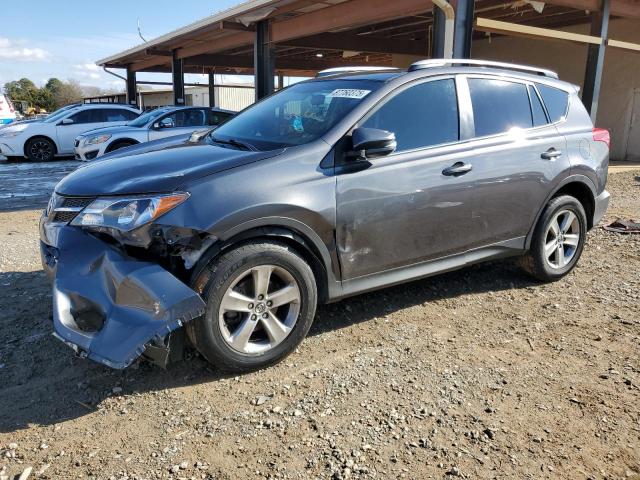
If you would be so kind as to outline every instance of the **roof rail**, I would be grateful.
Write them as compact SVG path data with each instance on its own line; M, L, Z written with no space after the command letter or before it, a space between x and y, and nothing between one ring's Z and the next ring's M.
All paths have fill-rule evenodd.
M497 68L520 71L557 79L558 75L556 72L546 69L528 66L509 63L483 60L467 59L429 59L416 62L409 67L408 71L414 71L432 67L438 67L451 65L454 66L467 66L490 67Z
M328 76L348 73L352 73L372 71L395 70L399 69L395 67L381 66L346 66L344 67L336 67L327 69L320 71L316 74L316 78L324 77Z

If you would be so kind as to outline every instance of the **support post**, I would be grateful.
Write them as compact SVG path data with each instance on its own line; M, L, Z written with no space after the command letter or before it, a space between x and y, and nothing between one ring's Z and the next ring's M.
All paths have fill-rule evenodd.
M453 54L454 27L455 15L452 5L446 0L433 0L434 7L433 9L434 23L433 27L432 58L443 58L447 59L452 58Z
M458 58L467 59L471 58L471 49L473 32L474 10L474 0L457 0L455 18L454 48L453 57Z
M274 62L275 52L271 44L270 24L268 20L263 20L256 23L256 27L254 47L254 78L256 97L256 101L273 93L274 89L275 60Z
M600 44L592 44L588 45L588 50L583 89L582 100L594 123L596 122L598 103L605 57L605 46L607 42L610 11L610 0L602 0L602 11L592 13L591 30L591 35L600 36L601 40Z
M209 106L211 107L215 107L216 105L215 93L216 89L215 82L215 76L214 72L209 72L208 77L208 84L209 102Z
M128 66L126 70L126 100L127 104L134 106L138 105L137 98L137 91L136 76L136 72L132 71L131 66Z
M174 105L179 106L185 105L185 96L184 79L183 60L178 58L174 50L172 61L172 80L174 99Z

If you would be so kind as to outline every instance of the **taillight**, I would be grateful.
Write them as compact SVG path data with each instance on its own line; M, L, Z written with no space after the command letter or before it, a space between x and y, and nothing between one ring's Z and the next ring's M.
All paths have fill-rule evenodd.
M606 144L609 149L610 146L610 134L608 130L600 128L593 128L593 140L606 143Z

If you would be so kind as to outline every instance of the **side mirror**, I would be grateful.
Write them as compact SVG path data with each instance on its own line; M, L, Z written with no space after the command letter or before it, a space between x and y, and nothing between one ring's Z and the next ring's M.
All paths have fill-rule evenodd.
M353 149L348 155L354 157L371 159L388 155L395 151L397 144L395 134L385 130L361 127L355 129L352 134Z
M74 124L74 121L70 118L63 118L59 124L60 125L69 125Z

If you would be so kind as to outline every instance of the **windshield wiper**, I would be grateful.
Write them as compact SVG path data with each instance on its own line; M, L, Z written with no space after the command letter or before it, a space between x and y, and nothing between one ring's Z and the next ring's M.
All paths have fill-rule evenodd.
M224 144L229 145L245 150L252 151L256 151L256 148L252 145L248 143L242 142L232 138L227 140L220 139L215 137L211 136L212 141L219 144Z

